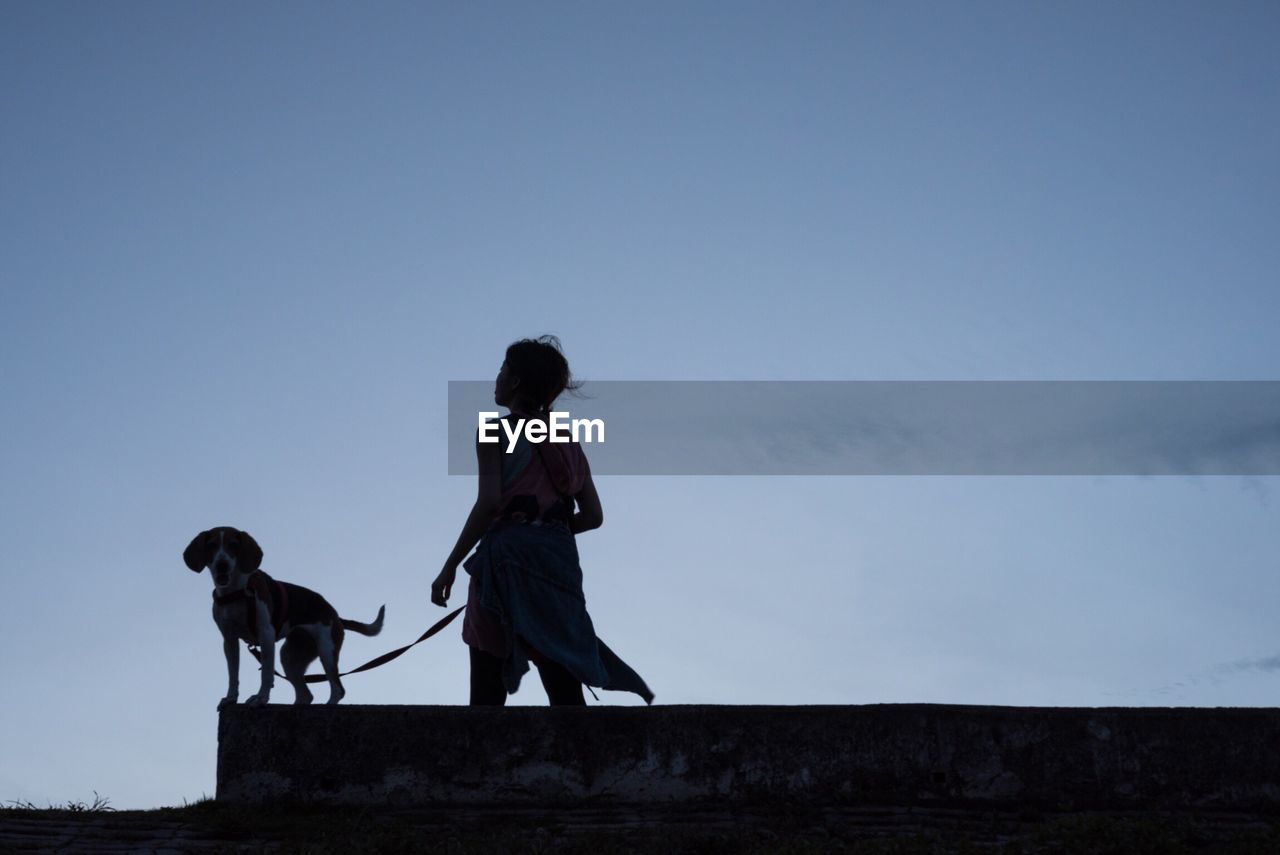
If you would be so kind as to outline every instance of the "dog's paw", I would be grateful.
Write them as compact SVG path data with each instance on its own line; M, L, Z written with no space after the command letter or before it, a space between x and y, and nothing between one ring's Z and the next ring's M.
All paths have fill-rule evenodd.
M245 706L253 707L264 706L268 704L268 699L260 694L256 694L246 699Z
M222 698L219 702L217 708L220 711L227 707L234 706L237 702L237 698L228 696Z

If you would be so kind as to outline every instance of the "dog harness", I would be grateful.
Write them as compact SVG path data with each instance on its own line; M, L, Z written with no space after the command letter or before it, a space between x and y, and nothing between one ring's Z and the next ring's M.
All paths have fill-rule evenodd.
M273 629L277 637L288 616L288 598L284 583L273 579L268 581L266 574L256 569L249 577L246 585L240 590L221 596L213 591L213 600L216 605L226 605L242 599L245 603L247 623L253 645L258 643L256 600L262 600L267 604Z

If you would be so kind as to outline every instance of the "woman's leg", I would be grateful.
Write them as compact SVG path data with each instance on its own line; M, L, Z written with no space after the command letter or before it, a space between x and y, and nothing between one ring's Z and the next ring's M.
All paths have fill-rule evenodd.
M535 663L550 703L553 707L559 705L586 706L581 683L563 666L551 660L543 658L540 662Z
M581 683L563 666L547 657L521 636L520 641L533 665L537 667L539 675L551 705L585 705Z
M503 659L469 645L470 657L470 705L493 705L504 706L508 695L502 678Z

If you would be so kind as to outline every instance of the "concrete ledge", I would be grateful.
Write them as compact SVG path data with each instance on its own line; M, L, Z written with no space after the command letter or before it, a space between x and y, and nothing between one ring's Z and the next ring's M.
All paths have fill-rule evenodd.
M232 803L296 802L404 806L456 805L533 806L752 804L869 805L973 808L1037 807L1052 810L1202 810L1270 813L1280 808L1280 710L1272 708L1033 708L911 704L856 706L685 706L560 708L538 707L476 708L445 706L234 707L220 713L216 799Z

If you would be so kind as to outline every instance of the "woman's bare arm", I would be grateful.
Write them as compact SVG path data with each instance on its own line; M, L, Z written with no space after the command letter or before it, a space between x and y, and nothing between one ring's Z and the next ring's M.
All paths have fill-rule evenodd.
M432 585L432 602L444 607L447 603L456 574L457 567L479 541L497 513L501 494L501 452L499 443L481 443L477 441L478 483L477 497L455 545L438 577Z
M588 463L586 476L582 490L575 497L578 508L570 523L570 529L575 534L600 527L603 523L603 514L601 502L592 478Z

